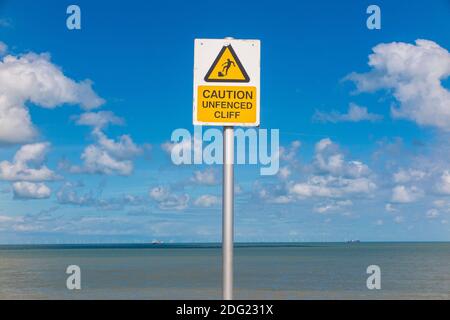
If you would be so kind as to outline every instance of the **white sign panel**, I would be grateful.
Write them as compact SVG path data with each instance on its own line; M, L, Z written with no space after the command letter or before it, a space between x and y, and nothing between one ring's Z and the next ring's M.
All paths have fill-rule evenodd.
M194 88L193 111L193 125L232 126L259 126L260 122L259 104L260 100L260 40L219 39L195 39L194 60Z

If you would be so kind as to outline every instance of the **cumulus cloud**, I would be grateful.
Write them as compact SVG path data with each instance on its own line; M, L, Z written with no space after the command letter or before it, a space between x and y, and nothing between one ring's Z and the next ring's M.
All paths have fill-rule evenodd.
M340 113L336 111L332 111L331 113L328 113L320 111L316 111L313 117L314 121L335 123L340 122L353 122L368 121L372 121L372 122L381 120L383 118L382 115L370 113L366 107L359 106L353 103L350 103L347 113Z
M426 177L426 173L424 171L413 169L404 170L406 169L400 169L400 170L395 173L394 172L393 179L395 183L405 183L413 181L419 181Z
M369 194L376 189L376 184L366 177L363 177L352 179L342 177L326 176L311 176L306 182L292 183L288 190L292 194L302 198L309 197L329 197L333 198L340 197L351 194Z
M286 204L294 202L296 200L290 195L276 195L272 196L267 190L260 190L259 194L260 198L264 200L265 202L275 204Z
M7 50L8 52L8 47L4 42L0 41L0 55L2 55L6 54Z
M314 212L323 214L331 212L339 211L343 208L354 205L352 204L354 203L350 200L341 200L337 201L330 201L325 203L321 203L315 206L313 209Z
M111 112L101 112L97 113L91 113L83 115L77 119L77 124L93 126L92 136L96 143L87 146L81 156L83 163L81 166L76 165L72 166L66 164L70 172L75 173L101 174L112 175L116 174L126 176L132 173L134 166L132 160L143 153L143 149L134 143L133 139L128 135L122 135L117 140L109 139L101 129L109 124L122 124L121 119L117 117Z
M366 176L370 173L368 166L359 161L346 161L344 155L340 153L337 145L328 138L320 140L316 145L315 150L316 151L315 158L315 165L318 170L322 172L331 174L336 176L340 176L352 178L356 178Z
M426 212L426 218L431 219L435 219L439 217L440 215L439 211L436 209L431 209Z
M299 150L301 146L301 142L297 140L295 140L290 143L289 147L280 146L280 152L279 150L280 159L285 161L289 163L295 161L298 151Z
M23 216L0 215L0 231L8 230L12 230L16 231L17 230L15 226L16 226L24 222L24 220L25 220Z
M100 147L96 145L89 145L84 151L81 158L85 164L81 167L74 166L71 170L72 173L79 173L104 174L111 175L115 174L122 175L126 176L131 174L133 169L133 164L131 160L123 160L121 161L115 158L105 150Z
M65 204L83 206L91 206L96 203L96 199L93 192L88 192L83 194L79 194L78 189L84 185L78 183L66 182L56 193L56 197L59 204Z
M183 139L179 142L166 142L161 145L161 149L165 152L172 157L175 155L181 158L186 155L190 159L197 154L203 154L202 145L203 141L196 136L194 136L189 139ZM191 133L186 132L187 135Z
M43 183L35 183L23 181L19 182L12 183L14 198L19 199L45 199L51 197L51 191L49 187Z
M438 200L433 201L433 205L439 208L443 208L445 207L450 209L450 202L446 200L442 199L438 199Z
M254 195L258 200L262 200L266 203L279 204L287 204L295 201L295 197L288 193L286 183L280 184L263 184L258 181L256 181L253 186L254 190Z
M59 67L51 63L49 54L28 53L20 56L7 55L0 62L0 143L21 143L28 142L36 137L37 131L32 122L26 103L29 102L37 106L51 109L66 104L79 104L82 108L91 109L99 106L105 102L93 91L91 81L87 80L77 82L65 76Z
M405 220L403 216L397 216L394 218L394 222L398 224L405 222L403 221Z
M153 187L149 192L149 197L157 203L158 207L162 210L172 210L181 211L187 208L189 201L189 196L186 194L177 194L173 192L170 188L161 186Z
M2 215L0 215L0 224L2 223L11 222L22 221L22 217L17 217Z
M392 107L391 112L393 117L413 120L420 125L434 126L446 131L450 131L450 91L443 87L441 81L447 78L450 74L450 53L433 41L419 39L413 44L400 42L384 43L374 47L368 63L372 70L367 73L352 73L345 78L354 82L359 92L373 92L380 89L386 89L391 91L394 97L399 103L398 107Z
M137 206L145 204L147 202L145 197L137 195L127 194L106 198L101 198L101 188L95 191L91 190L87 191L83 190L84 185L81 183L66 182L56 193L57 203L64 205L70 205L84 207L93 207L100 210L121 210L128 206Z
M386 211L391 213L396 212L399 210L395 208L391 203L387 203L385 206L385 209Z
M111 111L100 111L98 112L88 112L84 113L79 116L75 117L76 124L90 126L98 129L102 129L106 128L109 124L118 125L122 125L125 123L124 119L117 116Z
M170 192L168 188L160 186L150 189L149 194L150 198L151 198L156 201L161 201L165 199L169 196Z
M268 203L275 203L284 204L293 202L300 199L316 197L323 198L342 198L351 195L357 196L370 195L378 188L373 180L371 171L367 165L360 161L354 160L347 161L344 155L339 150L339 146L328 138L317 141L315 148L315 154L311 166L308 166L308 175L303 179L299 181L294 179L290 180L286 179L291 175L290 169L282 173L281 179L282 183L274 185L266 184L268 185L255 184L256 196ZM316 209L319 211L323 209Z
M392 193L392 197L391 201L395 203L411 203L416 201L423 196L423 191L418 188L414 186L409 187L402 185L398 185L393 188Z
M58 179L58 176L44 164L46 154L51 144L47 143L36 143L34 144L28 144L21 147L16 153L12 162L6 161L0 162L0 180L15 181L48 181Z
M218 184L218 180L216 174L216 172L212 169L207 169L203 171L198 170L194 172L192 178L191 176L191 181L196 184L205 185L214 185Z
M291 170L288 166L284 166L280 168L278 174L277 174L280 179L284 180L288 179L291 174L292 174Z
M285 164L278 170L277 177L282 180L286 180L292 175L293 171L297 170L299 166L299 163L297 159L298 153L301 146L301 142L297 140L293 140L289 146L280 146L278 154L279 160Z
M441 193L446 194L450 194L450 172L446 170L447 171L444 171L440 177L438 182L436 186L437 190Z
M221 203L221 199L219 197L212 195L205 194L198 197L194 202L195 205L201 207L211 207L217 205Z
M112 139L107 138L106 135L101 132L97 132L93 134L97 138L97 142L99 146L110 154L115 158L120 160L129 159L137 156L142 153L142 149L135 144L129 135L124 135L120 136L117 142Z

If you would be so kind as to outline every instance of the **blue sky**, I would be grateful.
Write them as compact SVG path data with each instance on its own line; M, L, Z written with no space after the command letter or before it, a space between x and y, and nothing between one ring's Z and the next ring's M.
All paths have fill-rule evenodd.
M363 240L450 240L450 148L449 141L450 7L449 1L378 1L382 19L382 30L368 30L366 25L368 1L333 2L329 1L229 1L226 5L213 1L187 1L162 2L132 1L77 1L82 13L82 30L66 29L68 1L0 1L0 33L2 66L0 72L0 108L0 164L0 243L116 242L169 241L220 241L220 222L221 166L174 166L162 146L169 141L173 129L186 128L192 132L192 76L194 38L232 38L261 39L261 128L280 129L282 175L261 177L257 166L237 166L236 182L239 186L236 202L236 241L340 241L357 238ZM10 172L24 167L49 170L45 179L19 176ZM106 153L114 162L113 170L91 154L90 162L81 157L87 150ZM22 79L33 73L42 75L39 87ZM110 125L92 125L92 118L106 120ZM25 110L29 117L12 113L7 110ZM369 56L377 47L372 66L368 66ZM28 163L13 160L28 156ZM113 143L113 150L104 146Z

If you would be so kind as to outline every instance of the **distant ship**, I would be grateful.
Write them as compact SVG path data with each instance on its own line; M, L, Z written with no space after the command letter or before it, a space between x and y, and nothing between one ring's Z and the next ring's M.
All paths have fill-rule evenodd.
M156 245L163 244L163 241L158 240L154 240L150 243L153 245Z
M360 240L354 239L356 240L350 240L345 243L360 243Z

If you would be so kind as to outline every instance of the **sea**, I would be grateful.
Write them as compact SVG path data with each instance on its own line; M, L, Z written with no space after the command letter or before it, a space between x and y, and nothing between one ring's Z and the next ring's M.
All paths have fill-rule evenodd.
M277 243L237 244L234 251L234 299L450 299L450 243L431 242L413 243L362 243ZM221 299L222 274L221 269L221 249L219 244L197 244L112 244L70 245L0 245L0 299ZM70 265L79 266L81 290L68 290L66 282L70 275L65 272ZM379 288L368 289L367 281L373 274L367 272L368 266L379 266Z

